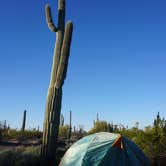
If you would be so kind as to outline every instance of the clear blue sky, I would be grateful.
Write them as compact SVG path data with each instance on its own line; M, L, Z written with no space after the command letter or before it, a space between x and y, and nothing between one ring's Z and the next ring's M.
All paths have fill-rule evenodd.
M131 126L140 121L141 128L151 123L159 110L162 117L166 117L166 12L165 8L166 4L166 0L90 0L67 0L66 20L71 19L74 24L74 30L67 77L63 90L62 112L65 117L65 122L68 123L70 108L73 113L73 125L84 125L85 129L89 129L92 125L98 111L100 120L105 120L116 123L120 123ZM27 1L17 0L4 0L0 6L0 111L0 120L7 120L12 127L20 128L24 109L27 109L27 126L36 127L43 124L47 91L49 83L55 39L55 34L51 32L46 25L44 9L45 4L49 3L52 8L55 23L57 20L57 0L40 0L36 1L32 0Z

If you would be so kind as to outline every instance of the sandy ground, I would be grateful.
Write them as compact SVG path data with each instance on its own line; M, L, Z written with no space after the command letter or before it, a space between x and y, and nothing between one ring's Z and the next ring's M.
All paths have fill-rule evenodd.
M10 150L14 150L15 149L24 146L22 147L33 146L39 146L41 144L41 140L37 139L25 139L21 141L20 141L16 139L10 139L8 140L1 140L0 143L0 151L6 149Z

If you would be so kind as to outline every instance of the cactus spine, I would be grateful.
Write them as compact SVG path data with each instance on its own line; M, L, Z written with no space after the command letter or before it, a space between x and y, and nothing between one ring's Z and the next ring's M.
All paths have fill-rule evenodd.
M53 61L51 74L50 83L48 90L46 105L45 117L43 131L43 140L41 152L41 155L45 158L49 160L54 159L55 155L58 136L59 125L60 121L61 104L62 96L62 88L66 75L68 63L72 34L73 26L72 22L68 21L65 27L65 0L58 0L58 23L57 27L54 25L51 14L51 10L49 6L47 4L45 9L46 11L46 19L48 26L50 30L56 33L56 44L54 52L54 56Z
M25 127L26 119L26 110L24 110L23 119L21 131L25 131Z

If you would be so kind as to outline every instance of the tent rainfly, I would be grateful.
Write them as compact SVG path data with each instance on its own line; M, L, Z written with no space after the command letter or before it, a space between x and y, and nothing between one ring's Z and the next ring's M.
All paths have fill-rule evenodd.
M150 163L148 159L144 154L137 146L137 145L128 139L118 134L104 132L101 132L93 134L86 136L79 140L70 147L65 154L61 161L59 166L150 166Z

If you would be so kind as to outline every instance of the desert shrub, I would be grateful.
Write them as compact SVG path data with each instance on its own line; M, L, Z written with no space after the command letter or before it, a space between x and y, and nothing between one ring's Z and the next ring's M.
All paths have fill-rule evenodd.
M18 153L10 150L4 150L0 152L0 165L3 166L14 166L15 160L17 155L20 155Z
M18 149L12 150L4 150L0 152L0 165L3 166L36 166L40 165L40 147L29 147L25 148L23 147Z
M94 127L87 133L90 134L98 132L104 132L108 131L108 125L106 121L97 121L96 123L95 121Z
M34 130L31 130L19 131L12 129L8 130L2 132L2 137L9 138L16 138L17 139L25 137L28 138L41 138L42 136L42 132Z
M69 131L69 125L63 125L65 126L60 126L59 129L59 137L69 138L68 137Z
M148 126L143 130L139 130L139 129L134 127L130 129L121 131L121 134L127 137L131 140L135 142L143 151L147 156L151 159L155 157L156 158L161 155L166 154L166 120L161 118L160 117L159 112L157 116L154 120L153 126Z
M32 154L38 156L40 155L40 146L35 147L31 146L30 147L26 147L24 151L22 152L25 154Z

